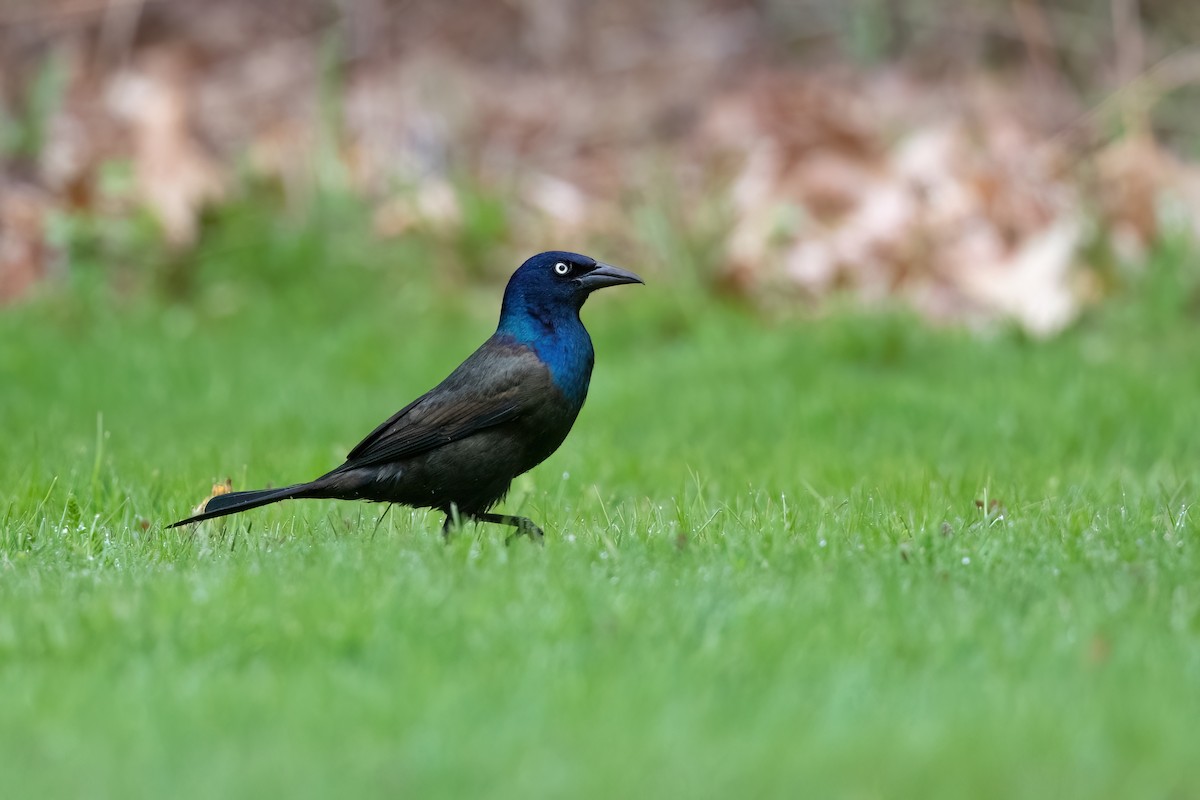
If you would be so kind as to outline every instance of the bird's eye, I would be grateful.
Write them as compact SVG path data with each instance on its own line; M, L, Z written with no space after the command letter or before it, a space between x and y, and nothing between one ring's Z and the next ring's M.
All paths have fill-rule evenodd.
M564 262L557 262L554 266L554 270L559 276L564 276L570 272L570 265Z

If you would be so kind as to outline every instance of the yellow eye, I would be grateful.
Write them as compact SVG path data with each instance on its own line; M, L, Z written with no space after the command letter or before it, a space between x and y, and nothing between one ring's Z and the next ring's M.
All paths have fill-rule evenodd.
M557 262L554 266L554 270L558 275L563 276L569 273L570 269L570 265L564 262Z

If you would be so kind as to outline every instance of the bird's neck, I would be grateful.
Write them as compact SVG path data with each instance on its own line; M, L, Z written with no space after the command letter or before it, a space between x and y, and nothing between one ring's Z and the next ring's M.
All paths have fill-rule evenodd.
M531 348L546 365L555 384L571 402L581 406L586 396L594 361L594 353L590 337L579 316L579 309L571 307L541 308L535 305L514 309L506 306L502 312L497 334Z

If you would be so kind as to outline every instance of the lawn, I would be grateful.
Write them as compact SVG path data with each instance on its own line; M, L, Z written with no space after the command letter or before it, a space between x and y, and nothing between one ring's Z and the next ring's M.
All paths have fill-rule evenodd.
M545 546L504 542L505 530L481 525L442 542L439 515L396 508L375 531L380 506L312 501L286 503L190 530L164 530L228 477L238 489L303 480L331 467L376 423L437 381L493 330L503 281L459 270L445 241L369 242L354 225L309 226L246 214L225 220L166 287L131 266L118 282L90 273L87 258L60 284L0 318L0 793L9 797L1191 797L1200 796L1200 544L1195 506L1200 488L1200 324L1187 302L1196 280L1188 251L1164 252L1137 290L1094 311L1059 339L1036 343L1011 330L936 330L899 312L836 311L767 318L708 295L674 265L587 248L643 273L648 285L604 292L583 311L598 350L590 400L560 452L517 483L501 508L530 516L548 531Z

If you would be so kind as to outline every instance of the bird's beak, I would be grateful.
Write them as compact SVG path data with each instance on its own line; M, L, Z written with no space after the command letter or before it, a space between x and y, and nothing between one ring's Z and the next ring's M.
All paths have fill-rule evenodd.
M635 273L605 263L597 262L595 268L576 280L588 291L621 284L634 283L644 284L643 280Z

